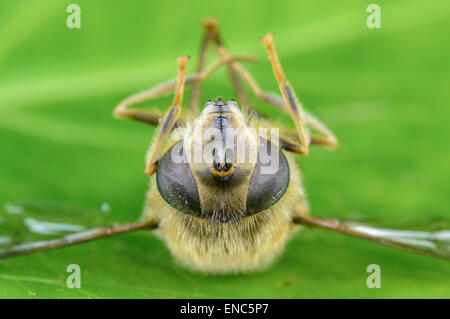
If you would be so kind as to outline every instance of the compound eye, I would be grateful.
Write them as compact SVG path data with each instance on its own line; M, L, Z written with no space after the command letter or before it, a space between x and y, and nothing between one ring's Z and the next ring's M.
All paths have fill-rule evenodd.
M285 193L289 183L290 176L288 163L285 156L278 146L261 137L260 140L260 148L257 161L254 168L248 191L246 202L246 214L251 215L264 210L272 206L280 200ZM261 152L265 152L264 156Z
M185 155L183 147L183 141L180 141L167 151L162 158L159 164L156 177L158 190L165 201L171 206L180 211L197 216L201 216L201 209L200 200L196 184ZM172 152L179 152L174 157ZM176 162L172 159L176 157Z

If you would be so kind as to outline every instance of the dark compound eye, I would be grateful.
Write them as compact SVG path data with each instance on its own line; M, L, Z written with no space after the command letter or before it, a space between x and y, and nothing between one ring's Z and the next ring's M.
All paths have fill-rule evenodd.
M247 215L251 215L257 213L270 207L279 201L285 193L289 183L290 176L288 163L286 158L282 151L268 140L261 138L259 155L253 172L248 191L246 203L246 209ZM261 151L268 155L264 157L275 159L278 156L278 163L277 165L276 160L265 163L261 159ZM273 169L267 170L272 165Z
M180 141L167 151L160 161L157 173L157 186L160 193L163 198L168 204L176 209L185 213L204 218L201 208L200 199L196 183L186 159L183 148L183 141ZM271 152L277 152L278 164L270 173L263 171L275 163L273 162L266 162L261 160L260 154L254 168L249 187L246 202L246 216L251 215L267 209L279 201L283 196L288 186L290 177L287 159L279 148L266 139L261 138L260 152L264 151L269 158L273 158ZM178 149L177 162L173 161L171 153Z
M160 161L157 173L157 187L164 200L171 206L180 211L197 216L201 216L201 209L200 200L196 184L189 166L186 159L183 148L183 141L180 141L167 151ZM172 150L178 150L177 162L172 161Z

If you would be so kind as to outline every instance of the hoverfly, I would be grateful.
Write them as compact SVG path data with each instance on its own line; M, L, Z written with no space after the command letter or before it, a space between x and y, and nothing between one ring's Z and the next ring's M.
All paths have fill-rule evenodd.
M176 261L188 268L207 273L227 273L251 271L269 266L282 252L288 239L301 225L321 228L421 254L450 260L450 232L445 230L435 232L385 229L348 221L310 216L300 172L293 155L308 156L310 146L315 145L331 148L337 147L337 139L330 129L318 119L303 109L283 71L270 33L260 39L268 54L281 95L270 94L263 91L241 62L254 62L253 56L229 54L217 30L217 22L211 18L204 22L205 31L196 72L192 77L185 74L189 57L178 57L178 75L175 79L126 98L114 110L115 117L130 119L157 126L154 140L146 158L145 173L150 176L150 189L147 194L142 219L136 222L97 227L65 228L64 235L57 234L50 238L0 243L0 258L42 251L133 231L154 229L165 241ZM202 82L222 65L228 69L237 100L224 101L220 98L206 103L203 109L199 110ZM283 128L253 109L241 82L243 80L259 100L289 115L295 124L295 131ZM163 117L156 113L132 108L135 104L174 92L173 103ZM209 44L216 44L218 57L211 65L205 66ZM190 86L192 90L189 106L182 113L183 89ZM276 159L275 169L264 172L273 162L262 161L262 152ZM260 128L277 129L277 133L268 137L259 133ZM193 160L197 151L210 157ZM177 138L172 137L180 129L184 129ZM211 129L215 134L204 134ZM239 160L239 153L244 154L243 159ZM228 148L225 141L232 141Z

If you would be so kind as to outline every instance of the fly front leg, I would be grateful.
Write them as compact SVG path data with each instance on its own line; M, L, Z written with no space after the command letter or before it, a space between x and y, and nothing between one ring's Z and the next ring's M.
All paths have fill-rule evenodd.
M263 91L251 74L238 62L234 60L233 64L233 68L237 73L248 85L256 97L263 102L273 106L290 115L292 107L290 106L289 101L280 96L280 95ZM303 122L313 129L317 131L320 135L312 133L309 134L309 144L314 145L318 145L330 148L336 148L338 143L337 139L333 133L325 124L312 114L302 109ZM296 152L302 147L298 144L300 135L297 130L294 134L286 136L284 145L286 150ZM268 44L270 53L269 57L272 57L271 61L275 60L274 70L276 70L276 74L284 78L281 67L276 56L271 38L265 40ZM294 96L294 101L301 109L301 104L295 99L295 95L291 87L290 90L290 96ZM228 54L223 50L222 50L222 55ZM288 82L284 79L286 83Z
M177 57L178 67L178 74L176 82L175 93L173 103L172 105L166 113L160 125L159 131L156 137L155 141L147 155L145 169L144 171L146 175L151 175L155 173L158 166L158 158L159 152L168 135L171 131L180 114L183 96L186 77L186 64L190 57L186 56L184 57Z
M306 124L301 103L299 102L291 85L286 79L277 55L273 42L271 33L260 39L266 48L268 56L273 68L274 73L284 100L288 107L291 116L295 124L300 143L297 148L293 149L292 151L300 155L309 155L309 145L310 141L308 132L306 131L305 124Z

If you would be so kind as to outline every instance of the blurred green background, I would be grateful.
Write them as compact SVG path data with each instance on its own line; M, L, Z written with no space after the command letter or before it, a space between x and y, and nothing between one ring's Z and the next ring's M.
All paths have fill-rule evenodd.
M176 73L175 55L191 54L194 58L189 69L193 72L202 33L200 22L204 17L217 16L226 43L232 52L255 54L261 62L248 67L264 89L276 91L277 86L263 48L257 38L271 30L286 73L305 106L330 126L339 138L340 148L334 152L315 148L307 158L297 158L303 169L313 215L346 218L364 218L418 220L423 217L449 219L450 150L449 145L449 58L450 2L443 0L380 0L382 29L368 29L366 8L371 1L188 1L33 1L3 0L0 8L0 204L28 201L56 203L92 210L107 202L111 207L110 220L135 221L140 214L148 179L143 173L144 157L154 129L142 124L112 119L112 110L119 101L130 94L174 77ZM358 298L450 297L450 264L320 230L304 230L291 241L281 259L267 271L246 275L208 276L192 273L174 264L165 245L150 233L135 233L52 251L0 261L0 298L99 298L103 297L150 298L259 298ZM226 71L221 69L205 85L202 101L221 95L225 98L234 98ZM66 284L66 266L73 263L81 265L82 289L67 289ZM366 285L366 266L373 263L381 265L381 289L369 289ZM66 8L72 2L81 6L81 29L68 29ZM259 103L256 107L294 127L287 117ZM169 96L144 105L166 107L172 100Z

